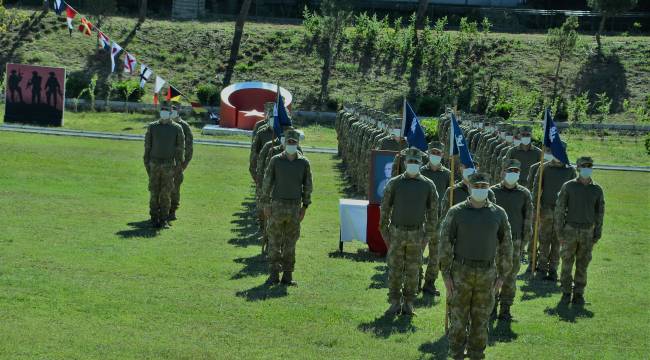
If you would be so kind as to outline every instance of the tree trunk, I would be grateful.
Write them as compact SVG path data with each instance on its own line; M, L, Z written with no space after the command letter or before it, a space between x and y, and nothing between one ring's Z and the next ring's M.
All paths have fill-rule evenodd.
M43 3L43 11L44 13L48 13L49 11L50 4L48 0L45 0Z
M140 0L139 16L139 20L140 22L144 22L146 18L147 14L147 0Z
M601 35L604 30L605 24L607 17L608 16L604 13L603 12L600 23L599 28L596 34L596 39L597 43L598 51L600 54L602 52Z
M559 78L560 69L561 69L562 58L561 55L558 59L558 63L557 63L555 75L554 80L553 92L552 99L552 104L554 105L556 101L558 88Z
M322 108L328 97L328 85L331 72L333 50L334 44L330 41L325 49L324 60L321 77L321 89L319 102Z
M424 25L424 20L425 20L428 3L429 0L419 0L418 8L416 18L416 29L419 29L417 30L423 29Z
M238 56L245 23L246 19L252 0L244 0L238 17L236 23L233 39L231 46L230 55L229 61L226 69L223 81L223 85L228 86L231 81L234 69Z

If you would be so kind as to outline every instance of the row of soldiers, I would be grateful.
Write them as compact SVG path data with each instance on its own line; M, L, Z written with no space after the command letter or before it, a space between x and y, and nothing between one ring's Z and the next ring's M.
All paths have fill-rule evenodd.
M601 236L604 211L603 191L591 178L592 158L582 156L577 162L579 173L577 178L574 169L548 154L542 159L541 150L532 144L531 128L526 126L518 128L492 119L465 122L461 127L476 161L470 169L454 163L460 182L450 184L451 171L442 164L449 164L448 150L450 118L442 115L438 130L442 142L431 142L426 155L414 148L406 148L405 140L394 135L394 141L400 145L393 176L386 186L381 206L380 231L389 248L387 259L389 270L389 314L414 314L414 301L419 291L433 295L439 295L434 283L440 270L447 290L450 352L454 358L463 358L466 350L470 358L482 358L487 340L487 322L491 314L500 318L511 320L510 307L514 301L522 248L533 240L534 202L539 190L541 211L538 271L548 280L556 281L559 247L562 242L562 302L583 305L587 266L591 258L591 249ZM363 180L368 171L365 152L372 148L366 138L376 139L382 124L369 118L369 111L351 106L340 112L336 122L341 155L352 170L350 174L355 181ZM423 252L428 244L429 250L427 269L422 283ZM529 244L529 257L533 254ZM572 273L575 262L575 279Z

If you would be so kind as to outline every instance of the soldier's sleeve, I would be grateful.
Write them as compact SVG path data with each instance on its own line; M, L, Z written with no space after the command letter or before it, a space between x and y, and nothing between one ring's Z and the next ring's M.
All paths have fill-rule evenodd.
M302 203L305 208L311 204L311 196L313 189L312 174L310 165L309 161L305 158L306 165L305 172L303 177L302 192Z
M270 202L271 192L274 184L275 178L274 164L276 159L273 157L265 170L264 178L262 186L262 194L260 200L262 204L267 204Z
M444 218L440 227L438 247L438 254L440 269L443 276L446 280L450 278L453 255L453 248L456 240L457 230L455 218L456 208L454 208L447 213Z
M185 134L185 165L188 165L191 161L193 157L193 139L194 139L192 131L190 126L188 124L187 130Z
M528 190L524 188L526 196L524 208L524 220L523 239L523 244L529 243L532 238L533 234L533 230L534 212L533 208L532 195Z
M152 146L152 142L151 127L148 127L145 136L144 154L143 159L145 167L148 167L150 159L151 148Z
M401 169L402 157L401 152L397 154L394 160L392 167L391 174L393 177L397 176L401 174L400 167Z
M604 194L602 190L599 185L599 196L596 202L595 217L594 238L594 242L597 242L601 238L602 234L602 228L604 219L605 207Z
M537 203L536 202L536 195L534 191L534 180L537 176L538 168L538 163L534 164L533 164L529 170L529 175L528 173L527 181L528 187L531 192L531 194L533 198L533 204Z
M512 267L513 255L513 247L511 230L507 215L503 209L501 209L501 219L498 234L498 242L496 256L497 278L503 279Z
M265 167L267 163L266 160L268 153L268 151L269 147L265 145L260 152L256 166L255 173L256 171L255 177L256 175L256 181L260 182L263 178L265 170L266 170Z
M435 234L436 228L438 221L438 205L439 201L437 191L434 183L430 180L430 192L428 200L426 221L425 228L426 241L428 242Z
M255 176L255 172L257 168L258 156L259 156L258 149L258 142L259 136L256 134L253 138L251 145L249 157L249 172L253 177Z
M533 174L533 176L532 189L532 193L534 204L537 206L538 191L540 179L539 172L540 168L542 165L536 169L534 176ZM531 184L530 180L528 184ZM531 175L532 175L532 174L528 174Z
M566 214L569 197L569 193L567 190L567 183L562 185L562 186L557 199L554 211L554 230L557 234L561 231L565 224Z
M395 177L394 179L389 180L384 190L384 196L383 196L380 208L380 229L386 232L389 226L389 221L392 211L393 201L394 197L394 193Z
M488 197L489 201L496 204L496 198L494 192L493 193L492 189L488 189Z
M179 124L177 128L176 147L176 164L178 165L183 163L185 159L184 157L185 155L185 137L181 126Z

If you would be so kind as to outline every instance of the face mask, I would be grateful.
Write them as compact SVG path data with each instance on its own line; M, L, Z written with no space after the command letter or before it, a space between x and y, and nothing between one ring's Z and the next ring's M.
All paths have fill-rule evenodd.
M554 157L553 158L552 154L548 153L544 153L544 157L543 155L545 161L549 161L553 159Z
M580 177L585 178L591 178L593 170L592 168L579 168L579 171Z
M509 135L507 136L505 136L505 138L506 142L511 143L513 142L514 137Z
M419 164L415 164L409 163L410 164L406 164L406 170L407 174L413 176L418 174L420 169L420 165Z
M284 136L281 136L280 139L280 143L281 145L285 145L285 140L286 140Z
M516 137L513 141L514 146L518 146L523 142L519 139L516 139Z
M441 162L441 156L435 155L430 155L429 158L430 163L434 166L436 166L440 164Z
M163 119L169 119L171 115L170 111L165 110L161 110L160 113L160 118Z
M475 169L473 168L465 168L467 169L463 169L463 179L468 180L469 176L470 176L475 173Z
M292 155L296 154L297 152L297 145L286 145L286 150L287 154Z
M531 142L531 137L522 137L521 139L521 143L524 145L529 145Z
M507 172L504 179L506 183L510 185L514 185L518 180L520 176L520 174L519 173L511 172Z
M488 196L489 190L490 189L478 189L472 188L471 191L471 195L472 199L478 202L482 202L486 200Z
M482 123L478 123L478 127L479 129L483 129L484 128L484 124Z
M499 136L501 140L505 140L506 136L505 133L500 133Z
M177 118L178 116L178 112L177 110L173 110L170 115L171 118Z

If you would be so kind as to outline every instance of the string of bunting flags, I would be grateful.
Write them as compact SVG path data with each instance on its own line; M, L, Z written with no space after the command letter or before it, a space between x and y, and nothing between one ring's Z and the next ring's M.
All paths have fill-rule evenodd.
M146 64L137 61L135 55L129 52L117 43L111 40L109 36L91 23L86 17L80 15L81 20L78 29L82 34L90 37L95 31L97 34L99 48L110 52L111 68L111 72L115 72L117 64L119 64L119 58L123 53L123 72L131 75L139 75L139 86L143 89L147 82L151 79L154 74L153 70ZM181 98L186 99L192 106L193 111L200 113L208 112L200 103L192 101L166 80L156 74L154 86L154 94L153 101L155 105L159 105L159 96L165 85L168 85L167 92L164 99L169 102L180 102ZM63 0L54 0L53 7L55 12L59 17L65 12L66 20L71 37L74 29L73 21L79 14L79 12ZM217 115L210 112L210 119L216 119ZM140 64L140 69L138 73L136 64Z

